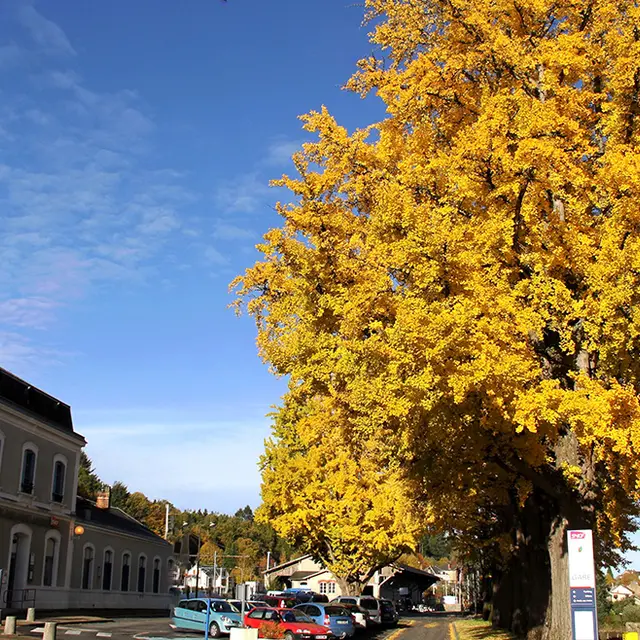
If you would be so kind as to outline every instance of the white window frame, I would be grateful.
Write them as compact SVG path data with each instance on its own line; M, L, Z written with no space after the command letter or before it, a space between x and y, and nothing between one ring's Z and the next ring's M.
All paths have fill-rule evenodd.
M320 594L326 595L327 593L327 588L328 582L326 581L320 581L319 584L319 590Z
M327 593L330 595L335 594L336 592L336 582L334 581L330 581L328 582L328 586Z
M94 584L95 571L96 559L96 552L94 544L90 543L85 543L83 547L82 554L81 574L80 589L86 591L93 590ZM93 557L89 576L88 585L86 589L83 587L84 579L85 555L87 548L91 548L93 552Z
M35 490L36 486L37 473L39 453L39 449L37 445L30 441L23 443L21 457L21 467L19 479L18 490L19 493L23 493L22 488L24 475L25 453L28 448L33 451L35 455L34 471L33 476L33 488L31 494L24 494L27 495L35 496L36 492Z
M53 588L57 587L58 572L59 568L60 549L62 540L62 536L58 530L52 529L45 534L44 542L43 563L42 571L41 586L47 588ZM46 585L44 584L46 564L47 543L51 538L55 542L51 576L52 576L51 585Z
M102 562L102 572L100 584L100 590L104 591L112 591L113 587L113 578L115 566L115 550L110 546L108 546L103 549ZM111 552L112 557L111 566L111 572L109 584L109 588L106 590L104 588L104 576L106 561L106 556L107 552Z
M120 564L121 570L120 574L119 591L123 593L127 593L131 592L131 578L132 562L133 556L130 550L126 549L121 553L121 560ZM122 590L122 580L124 564L124 559L128 554L129 560L129 572L127 584L127 590L125 591Z
M62 493L63 501L55 504L64 504L64 499L67 487L67 473L69 467L67 457L59 453L54 455L53 462L50 498L51 502L54 502L53 497L55 478L56 463L61 462L64 466L64 471Z
M138 561L136 567L136 572L135 593L147 593L148 573L148 556L144 553L140 553L138 556ZM140 561L144 557L144 583L142 592L139 589L140 562Z

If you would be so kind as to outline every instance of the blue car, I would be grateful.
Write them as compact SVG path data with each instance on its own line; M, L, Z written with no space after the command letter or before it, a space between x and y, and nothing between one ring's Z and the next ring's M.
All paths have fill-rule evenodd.
M339 604L328 604L316 602L299 604L294 608L302 611L311 618L318 624L329 628L337 638L343 638L352 637L355 633L355 626L354 621L349 611Z
M174 609L172 621L172 627L179 630L194 630L204 633L207 622L207 608L209 608L209 635L215 639L224 634L229 634L231 629L235 627L241 627L241 615L228 601L219 599L195 598L180 601Z

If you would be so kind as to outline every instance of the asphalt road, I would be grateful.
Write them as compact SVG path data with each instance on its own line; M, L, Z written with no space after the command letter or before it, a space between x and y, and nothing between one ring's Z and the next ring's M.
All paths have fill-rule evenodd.
M176 632L169 627L170 618L121 618L110 622L99 623L58 625L57 640L204 640L203 635L191 632ZM451 618L447 616L416 616L402 618L397 627L389 628L375 628L356 634L354 640L452 640L450 625ZM42 627L34 626L20 629L21 635L29 635L37 640L42 631Z

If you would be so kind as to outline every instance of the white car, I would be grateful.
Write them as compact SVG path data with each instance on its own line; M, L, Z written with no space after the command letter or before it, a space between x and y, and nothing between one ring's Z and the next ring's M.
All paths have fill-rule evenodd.
M367 623L382 624L382 610L380 601L371 596L340 596L333 601L343 604L357 605L359 609L364 610L368 616Z

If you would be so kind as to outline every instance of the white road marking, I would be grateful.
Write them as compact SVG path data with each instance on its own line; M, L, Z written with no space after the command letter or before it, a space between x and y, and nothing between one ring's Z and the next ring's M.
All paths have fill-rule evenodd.
M65 635L79 635L83 632L81 630L77 629L70 629L66 631L65 630Z
M108 632L97 632L96 635L98 637L106 638L110 638L112 637L112 633Z
M31 633L43 634L44 632L44 627L39 627L31 630Z

